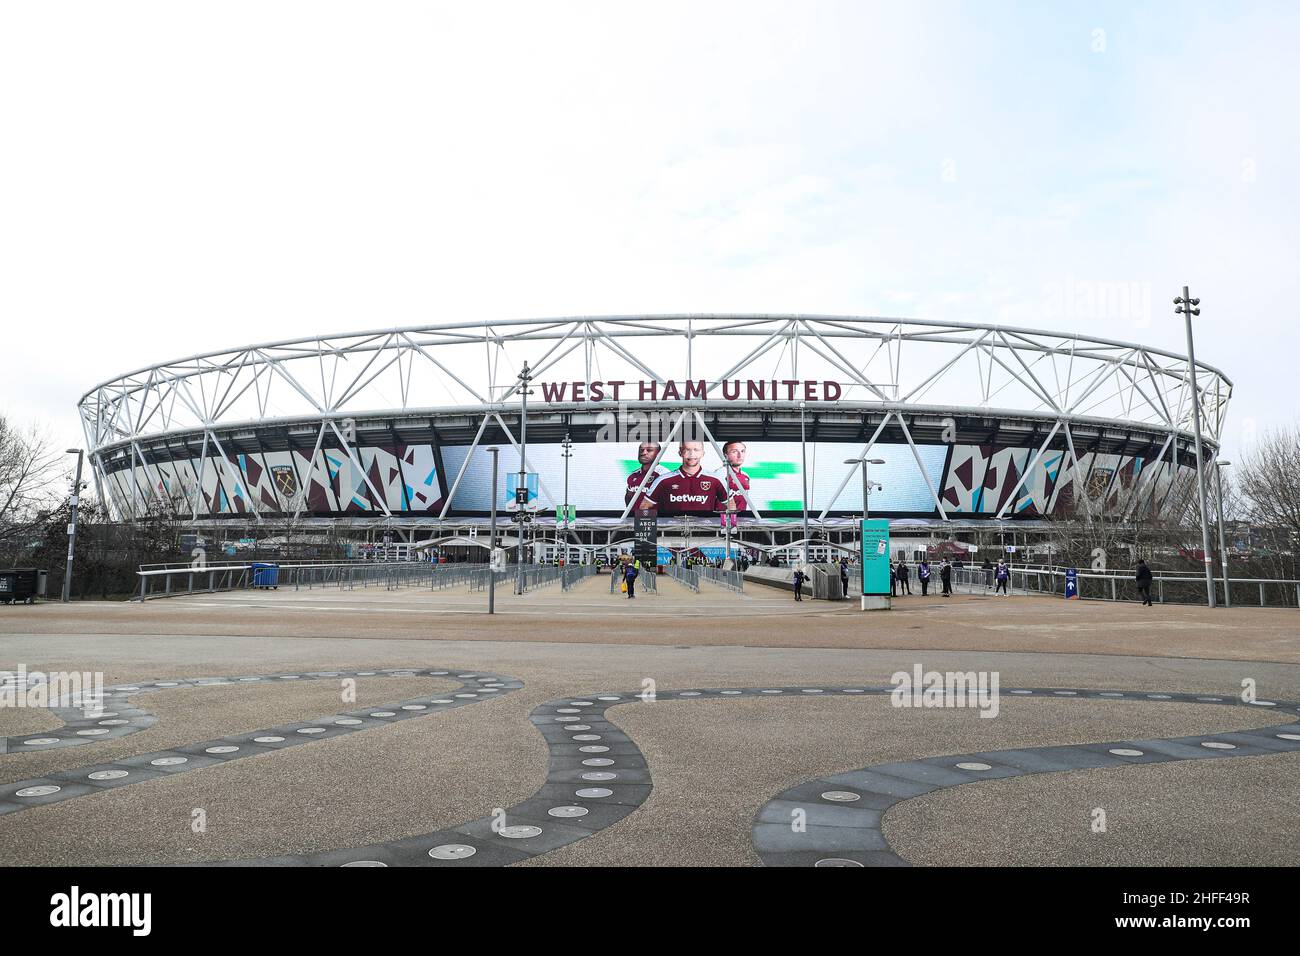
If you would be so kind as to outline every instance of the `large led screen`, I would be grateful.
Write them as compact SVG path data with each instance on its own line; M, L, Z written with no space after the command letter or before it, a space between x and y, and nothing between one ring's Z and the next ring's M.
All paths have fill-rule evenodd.
M800 443L753 441L727 446L740 471L732 480L731 499L745 499L738 509L744 515L766 517L793 516L802 512L804 474ZM933 513L935 494L941 489L946 446L917 446L923 473L907 444L877 444L868 454L885 462L869 466L870 483L884 487L872 493L871 510L894 513ZM642 469L637 443L593 443L571 445L568 501L581 514L622 514L629 501L629 479ZM716 512L727 490L723 460L710 442L687 447L688 458L702 450L696 473L687 462L686 480L669 487L669 479L684 467L679 444L669 443L651 477L662 476L655 505L663 517ZM818 514L824 509L849 514L862 511L862 480L860 466L844 464L862 453L862 443L810 442L806 444L809 509ZM491 508L492 456L480 447L472 455L453 497L451 513L484 512ZM540 504L549 511L564 501L565 460L559 444L529 444L527 469L540 475ZM519 453L509 445L501 447L496 506L503 510L513 498L508 494L506 472L519 472ZM442 447L444 477L449 487L465 463L469 445Z

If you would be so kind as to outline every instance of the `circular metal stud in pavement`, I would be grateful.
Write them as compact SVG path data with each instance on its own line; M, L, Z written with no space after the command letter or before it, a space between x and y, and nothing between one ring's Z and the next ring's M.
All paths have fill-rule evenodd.
M476 854L477 850L471 846L460 844L445 844L434 847L427 852L432 859L447 860L458 860L467 858Z

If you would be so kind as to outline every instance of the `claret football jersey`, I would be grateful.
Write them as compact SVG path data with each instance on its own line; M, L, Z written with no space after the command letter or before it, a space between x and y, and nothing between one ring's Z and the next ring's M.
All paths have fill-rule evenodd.
M732 468L730 480L731 499L737 512L746 510L748 506L747 499L744 493L750 489L750 477L740 469ZM727 488L727 470L725 466L716 474L724 486L724 498Z
M702 470L693 476L686 474L679 469L658 478L643 497L643 506L658 508L661 515L689 514L712 514L724 509L726 496L724 484L717 476L706 473Z
M625 504L630 503L639 488L649 466L645 466L637 470L630 475L627 480L625 496ZM654 482L662 474L656 469L651 475L650 479L646 484L646 490L650 489Z

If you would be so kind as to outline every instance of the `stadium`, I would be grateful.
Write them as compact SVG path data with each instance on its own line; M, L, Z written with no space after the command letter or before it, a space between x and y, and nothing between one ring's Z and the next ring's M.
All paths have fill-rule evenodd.
M269 535L282 528L327 529L363 540L472 547L495 502L509 521L522 468L539 561L564 548L611 547L626 539L655 479L680 468L683 449L732 492L693 511L659 506L659 528L691 542L725 534L764 549L853 540L869 484L869 513L901 531L934 538L995 529L1031 531L1054 518L1087 511L1123 520L1179 518L1194 501L1193 407L1199 404L1207 456L1216 453L1233 384L1219 370L1198 360L1194 386L1185 355L1079 334L947 321L856 316L754 314L609 316L453 322L294 339L216 351L141 368L93 387L78 402L96 488L117 521L165 515L219 535ZM491 447L500 449L495 489Z

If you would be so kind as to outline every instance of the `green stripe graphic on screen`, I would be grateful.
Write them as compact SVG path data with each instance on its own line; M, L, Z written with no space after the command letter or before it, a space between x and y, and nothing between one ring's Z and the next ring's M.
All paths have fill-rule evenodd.
M665 461L661 461L655 470L661 472L670 471L674 471L680 468L681 462ZM623 467L627 474L630 475L641 468L639 461L635 460L622 460Z
M769 500L763 510L772 511L801 511L803 506L801 500Z
M752 479L765 479L774 478L781 475L793 475L798 473L797 465L792 462L762 462L743 466L743 471Z
M763 462L744 465L741 469L752 479L769 479L784 475L793 475L798 474L798 466L792 462ZM664 460L657 466L657 470L664 471L674 471L680 468L681 462ZM622 460L622 465L626 473L630 474L638 470L641 466L638 460Z

